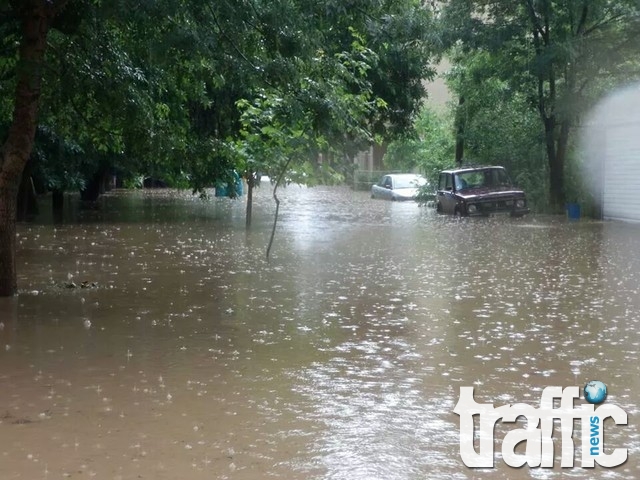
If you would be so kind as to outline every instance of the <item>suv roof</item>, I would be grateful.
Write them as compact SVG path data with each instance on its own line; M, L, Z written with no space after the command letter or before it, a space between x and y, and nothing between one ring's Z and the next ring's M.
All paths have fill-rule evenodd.
M440 172L443 173L456 173L464 171L469 171L487 169L501 169L505 170L503 166L495 165L467 165L459 167L447 169Z

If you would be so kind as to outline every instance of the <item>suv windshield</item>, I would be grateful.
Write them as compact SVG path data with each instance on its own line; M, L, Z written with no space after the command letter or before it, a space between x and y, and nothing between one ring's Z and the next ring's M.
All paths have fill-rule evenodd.
M457 191L465 189L489 187L493 188L503 186L510 186L511 184L510 180L505 170L501 168L485 168L487 169L467 170L455 174L454 180Z

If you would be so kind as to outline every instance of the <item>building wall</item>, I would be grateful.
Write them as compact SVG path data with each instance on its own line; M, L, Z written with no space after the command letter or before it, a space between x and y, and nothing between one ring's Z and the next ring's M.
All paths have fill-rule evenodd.
M583 142L583 149L587 166L585 177L595 196L599 200L603 218L640 222L640 83L615 92L600 102L589 118Z
M447 58L443 58L441 62L436 67L436 75L434 79L424 84L427 94L425 104L433 109L441 111L446 109L452 98L451 93L448 88L445 81L445 75L451 68L451 63Z
M366 150L361 151L357 153L354 159L354 162L359 170L370 171L379 171L384 170L383 158L387 148L386 145L372 145Z
M606 150L603 168L603 182L602 213L604 218L617 219L640 222L640 122L623 125L619 125L613 128L608 128L606 136Z
M447 108L448 103L451 99L451 95L445 83L444 76L451 67L450 62L445 58L436 68L437 72L436 77L431 81L423 83L427 92L427 96L424 103L431 108L442 111ZM381 171L385 170L383 162L383 158L387 148L387 145L372 145L369 149L358 152L354 158L354 162L357 166L358 170L369 171Z
M446 84L444 77L451 67L451 63L447 58L443 58L436 67L436 75L432 80L423 82L427 95L425 99L425 105L437 111L442 111L446 109L451 99L451 95ZM386 145L373 145L368 149L360 152L354 157L354 162L359 170L368 171L380 171L384 170L383 157L386 151ZM431 0L423 3L424 7L432 10L436 16L442 7L442 1Z

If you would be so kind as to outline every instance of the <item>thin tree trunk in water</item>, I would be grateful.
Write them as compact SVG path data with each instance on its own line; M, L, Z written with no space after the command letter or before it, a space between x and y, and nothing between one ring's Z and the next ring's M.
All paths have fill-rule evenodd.
M252 171L247 176L247 195L246 218L246 227L247 231L251 226L252 216L252 211L253 191L255 179L255 175Z
M16 71L17 80L15 94L13 117L0 159L0 296L11 296L17 292L17 277L15 257L16 251L15 229L17 192L22 173L32 151L37 123L37 115L40 95L41 73L47 37L51 22L58 11L66 5L67 0L52 1L48 0L31 0L22 2L16 7L16 13L21 20L21 41L19 49L19 59Z
M4 188L0 187L0 296L13 296L17 291L17 276L15 255L16 247L16 218L17 188L6 187Z
M277 195L277 190L287 170L292 159L291 156L286 162L281 171L276 181L273 191L272 195L276 204L276 209L274 215L274 220L272 230L269 241L266 253L266 258L268 262L270 258L270 253L273 243L275 235L277 224L279 211L280 201Z

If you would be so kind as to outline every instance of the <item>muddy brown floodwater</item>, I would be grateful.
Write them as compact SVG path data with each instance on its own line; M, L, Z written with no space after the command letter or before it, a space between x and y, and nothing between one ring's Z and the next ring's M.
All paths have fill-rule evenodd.
M171 191L111 193L102 199L99 211L79 211L71 204L65 223L55 225L46 218L18 228L19 297L0 300L0 479L368 479L579 478L640 479L638 418L640 395L640 225L532 216L522 219L453 220L414 204L371 200L367 194L343 188L283 188L281 219L270 263L264 260L274 206L266 185L257 191L253 231L244 232L244 200L215 199L205 202ZM547 386L581 386L594 378L608 385L608 401L629 413L628 426L606 423L605 450L628 447L629 461L614 469L559 468L560 438L557 434L555 468L510 468L500 457L499 436L511 428L498 423L494 469L467 469L459 455L459 417L453 413L461 386L474 386L477 401L499 405L522 402L539 405L541 389ZM576 467L580 467L580 436L575 432ZM65 288L67 282L88 282L88 288Z

